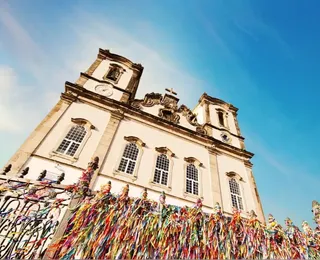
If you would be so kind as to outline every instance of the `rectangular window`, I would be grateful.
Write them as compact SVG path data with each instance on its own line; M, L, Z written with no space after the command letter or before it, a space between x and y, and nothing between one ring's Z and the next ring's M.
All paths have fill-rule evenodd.
M193 164L189 164L186 169L186 192L189 193L196 195L199 195L199 190L198 173L198 169Z

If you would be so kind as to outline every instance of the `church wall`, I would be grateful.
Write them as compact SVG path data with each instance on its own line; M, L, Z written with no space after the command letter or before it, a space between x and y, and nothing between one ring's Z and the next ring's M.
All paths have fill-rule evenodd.
M164 108L164 106L162 105L153 105L155 106L147 107L142 107L142 110L147 113L151 114L158 117L159 115L159 109ZM178 113L179 117L180 115L179 125L192 130L195 131L196 131L196 127L192 125L187 121L186 117L181 114L183 113Z
M243 212L249 211L253 209L257 212L255 203L252 197L250 181L247 174L246 168L243 161L237 159L226 155L217 155L218 166L218 170L220 178L221 189L223 205L223 209L228 212L232 212L232 204L229 185L229 177L225 174L228 172L234 172L238 174L244 181L239 180L235 177L240 185L240 190L243 200L244 208Z
M107 175L121 179L144 187L151 188L160 192L163 190L170 196L171 193L174 196L184 198L184 189L185 175L184 168L186 163L184 160L185 157L196 157L204 166L200 168L202 180L200 184L203 190L204 204L213 207L213 201L211 187L209 161L209 157L208 152L205 147L199 144L191 142L187 140L169 133L138 122L126 120L122 120L113 142L109 153L105 162L101 167L101 172L103 175ZM124 136L135 136L141 139L147 145L142 148L142 154L137 174L137 179L133 181L132 178L116 174L115 176L113 173L118 167L124 146L127 142L124 140ZM150 184L150 181L153 177L155 162L157 154L155 150L156 147L167 147L176 155L172 160L172 180L171 184L172 190ZM196 198L187 196L185 199L195 202ZM182 204L186 203L184 200Z
M59 176L62 172L56 168L58 161L56 162L52 160L47 160L33 156L27 162L25 166L30 168L28 175L24 178L29 179L36 180L41 172L46 169L47 174L46 178L50 179L51 181L53 176L55 177ZM82 173L82 169L75 168L67 165L61 165L61 164L57 167L65 172L65 178L62 183L62 184L67 185L72 184L77 182Z
M197 115L197 120L199 124L203 124L205 123L205 119L204 106L198 105L194 110L193 112Z
M49 133L40 145L35 152L36 155L42 156L56 161L65 163L70 164L77 167L86 168L88 163L91 159L99 142L107 124L110 118L110 113L106 111L98 109L92 106L83 103L79 103L73 102L66 112L58 122ZM71 122L71 118L82 118L88 120L96 128L91 130L91 134L84 145L79 155L78 160L74 161L59 157L58 155L53 155L52 152L60 143L67 133L68 129L73 123Z
M91 79L88 79L84 85L84 89L85 88L93 92L96 92L95 89L96 86L100 84L99 82ZM108 97L118 101L120 101L121 98L123 94L123 91L119 90L115 88L113 88L112 93L112 95L108 96ZM121 81L121 78L120 79Z
M209 107L211 124L217 127L221 128L218 121L218 117L216 109L221 107L214 105L209 104L211 105ZM224 131L225 132L230 132L236 135L237 135L234 118L232 113L230 112L228 112L228 123L229 129L225 128L229 131ZM217 139L221 141L222 139L221 134L223 131L217 129L213 128L212 131L212 136ZM231 140L230 144L238 148L241 148L239 140L237 137L230 135Z
M122 64L114 61L104 60L103 60L96 69L93 73L92 76L100 80L103 80L104 75L108 72L110 64L116 64L120 66L126 70L122 75L119 80L117 84L114 84L117 86L123 89L125 89L127 86L131 78L133 73L131 69L128 68Z
M101 185L105 185L108 181L111 181L112 189L111 187L111 192L115 195L121 194L123 188L128 182L127 180L113 179L108 176L103 175L99 175L96 182L94 189L95 190L99 190L101 186ZM187 206L191 207L194 206L195 202L185 201L181 201L181 199L177 198L175 198L166 193L166 203L172 205L183 206ZM145 187L138 185L136 181L135 183L129 183L129 196L132 197L136 198L137 197L141 197L142 192L144 188ZM149 189L148 190L148 198L157 202L159 202L159 200L160 192ZM212 211L212 207L203 206L203 211L206 212L211 213Z

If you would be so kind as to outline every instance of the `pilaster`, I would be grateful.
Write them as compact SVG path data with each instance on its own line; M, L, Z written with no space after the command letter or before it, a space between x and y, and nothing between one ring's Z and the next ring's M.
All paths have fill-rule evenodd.
M250 184L251 189L252 197L256 206L256 213L258 217L258 219L265 223L265 218L263 210L262 205L258 191L254 176L253 177L252 168L252 163L249 161L245 161L246 170L248 175L248 177Z
M27 161L43 140L66 111L72 102L60 99L54 107L30 135L27 139L18 150L11 158L7 164L12 164L12 168L11 173L14 174L21 170L23 166Z
M100 55L98 53L98 55L95 61L94 62L85 73L86 74L90 76L92 76L93 73L101 63L104 58ZM81 74L79 78L76 82L77 85L82 86L87 82L88 78L85 77Z
M205 117L205 124L207 125L211 125L210 112L209 107L209 103L205 101L204 101ZM206 127L207 134L210 136L212 136L212 128L210 127Z
M120 122L124 117L124 115L123 111L119 110L115 110L111 112L111 116L109 121L106 127L94 154L94 157L99 157L100 161L100 165L102 166L106 158L110 148L115 135L119 126ZM94 175L93 175L91 180L90 187L92 189L98 175L98 171L95 171Z
M209 155L209 160L211 176L211 188L213 199L213 205L212 205L214 208L215 203L219 203L223 210L223 205L221 191L220 179L218 170L217 157L218 151L213 147L206 147L208 151Z

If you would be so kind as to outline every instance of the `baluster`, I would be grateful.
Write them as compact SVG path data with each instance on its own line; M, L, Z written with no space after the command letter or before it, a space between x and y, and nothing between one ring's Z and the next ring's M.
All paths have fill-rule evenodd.
M24 178L24 176L28 174L29 170L29 167L26 167L20 174L18 177L20 178Z
M65 178L65 173L60 173L62 174L58 176L60 177L58 177L56 182L57 184L61 184L61 183Z
M12 167L12 165L10 164L4 168L2 174L2 175L6 175L9 171L10 173L10 171Z
M44 170L39 174L39 178L38 176L37 181L42 181L45 177L47 172L48 171Z

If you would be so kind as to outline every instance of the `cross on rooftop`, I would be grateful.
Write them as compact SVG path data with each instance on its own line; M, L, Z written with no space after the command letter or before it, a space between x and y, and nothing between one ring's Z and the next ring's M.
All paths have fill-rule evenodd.
M174 88L167 89L169 88L164 89L174 95L178 95L177 94L173 89Z

